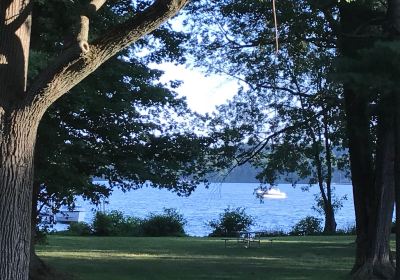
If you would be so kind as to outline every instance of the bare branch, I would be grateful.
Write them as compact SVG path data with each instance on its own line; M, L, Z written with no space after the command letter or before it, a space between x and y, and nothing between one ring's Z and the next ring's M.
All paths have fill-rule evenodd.
M259 84L254 87L259 88L267 89L284 91L294 96L300 96L308 98L312 98L316 96L313 94L308 94L307 92L309 91L302 92L298 87L297 90L294 90L287 87L283 87L272 85L263 84Z
M87 6L82 9L80 16L80 24L79 31L77 35L77 42L82 52L86 53L90 50L88 42L89 33L90 17L100 9L106 1L107 0L92 0Z
M156 29L163 23L177 13L189 0L156 0L151 6L114 28L91 44L90 51L86 53L82 53L79 48L69 48L54 61L41 73L37 77L28 91L25 102L22 106L30 106L35 110L40 110L44 112L53 102L64 94L95 70L103 63L110 58L142 37Z
M304 125L307 125L309 121L310 121L325 113L325 109L316 114L311 116L300 123L290 125L279 130L269 135L252 148L251 150L243 153L238 156L237 162L232 168L243 165L251 160L257 155L268 145L269 141L278 136L282 134L291 130L296 129Z

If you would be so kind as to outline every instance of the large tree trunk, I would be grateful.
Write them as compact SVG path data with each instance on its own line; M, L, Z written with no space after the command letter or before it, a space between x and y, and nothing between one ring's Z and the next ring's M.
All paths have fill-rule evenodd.
M394 122L391 105L389 103L380 105L383 107L379 119L377 153L375 167L376 176L375 183L375 190L376 196L374 201L370 203L373 207L370 212L370 216L374 217L374 223L368 224L368 234L367 257L365 263L354 273L355 279L392 279L395 271L394 265L391 258L390 249L390 239L391 227L394 205L394 156L395 150L394 133L393 128Z
M397 89L393 91L391 97L391 104L394 104L394 122L395 144L395 162L394 166L395 170L395 193L396 215L396 268L395 279L400 279L400 95ZM388 0L387 21L387 26L386 30L389 35L389 40L400 41L400 0Z
M0 182L0 272L1 280L26 280L28 276L29 258L31 234L31 201L32 193L31 186L33 178L33 158L37 127L39 121L38 117L22 111L17 111L7 116L3 115L1 119L0 150L1 155Z
M370 126L371 117L368 110L369 101L367 92L360 92L349 84L344 84L344 91L347 131L353 188L357 235L356 246L356 258L352 272L356 279L372 279L376 278L390 279L393 275L393 266L390 260L389 236L393 201L393 175L385 178L385 174L393 174L393 159L390 160L390 149L393 153L393 129L390 134L383 131L391 126L383 123L381 117L380 121L379 144L376 150L376 165L373 164L373 153ZM352 34L373 16L371 8L357 0L350 3L343 1L340 5L340 21L342 34ZM339 39L339 49L341 56L356 59L360 50L371 46L374 42L363 37L354 37L342 35Z
M356 94L350 88L344 87L345 95L345 103L348 141L349 145L350 162L353 190L354 203L356 222L356 234L357 232L355 264L354 263L353 273L363 266L367 258L369 237L368 232L369 224L375 224L375 218L371 213L368 201L374 196L373 191L373 171L371 154L370 139L369 118L367 110L367 101L365 97Z
M33 177L33 154L37 128L40 116L34 116L30 110L16 105L23 98L26 88L30 35L30 11L29 0L6 0L0 2L0 131L0 279L5 280L26 280L28 276L30 242L31 238L30 224L31 214L31 185Z
M400 220L400 207L398 207L400 204L400 96L397 92L393 95L395 107L395 193L396 215L396 272L395 279L400 279Z

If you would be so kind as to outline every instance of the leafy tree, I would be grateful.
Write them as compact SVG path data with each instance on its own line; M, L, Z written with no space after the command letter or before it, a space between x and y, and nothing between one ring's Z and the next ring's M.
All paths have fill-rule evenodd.
M206 165L202 164L206 140L192 133L193 122L199 118L188 110L183 99L178 99L175 93L157 81L162 72L150 69L145 64L156 61L180 61L181 53L179 44L184 36L180 33L172 31L169 26L163 26L146 39L140 39L140 46L133 46L109 60L94 73L54 104L45 115L39 127L35 158L35 170L32 224L35 226L38 209L45 206L50 207L55 211L63 204L73 205L76 196L80 195L96 204L110 194L114 188L119 187L125 191L138 188L145 184L162 188L167 188L181 195L189 195L200 182L204 168L198 168ZM53 28L46 30L33 29L31 51L38 53L42 56L49 56L53 50L50 40L55 36ZM91 27L92 33L98 34L111 23L119 20L119 15L107 6L102 9L102 14ZM43 26L52 26L53 16L47 14L52 5L39 3L34 6L35 13ZM32 251L31 258L31 279L39 271L48 271ZM93 176L101 177L109 182L108 186L92 182ZM31 73L43 66L35 59L31 65ZM119 3L115 8L128 10L130 6L125 3ZM151 49L148 54L137 56L131 55L144 50ZM172 81L169 86L173 88L180 84L176 81ZM57 9L58 14L67 7Z
M394 272L389 243L390 226L393 212L394 185L400 186L399 180L395 180L395 173L399 178L398 171L399 161L394 161L397 125L395 120L397 99L397 52L400 16L398 12L400 1L280 1L276 10L279 21L279 53L275 54L275 38L272 5L263 1L203 1L193 3L193 22L198 33L193 37L198 43L193 52L201 65L208 67L209 71L226 73L244 81L243 91L261 91L261 87L271 92L264 97L257 99L257 94L250 94L245 102L236 102L241 106L258 106L258 110L268 111L278 91L278 101L285 100L279 92L286 92L285 97L296 103L310 91L316 100L324 96L318 89L336 88L331 94L329 99L323 98L318 106L313 108L315 116L329 108L345 112L346 136L343 140L348 145L353 186L357 228L356 257L353 274L356 279L368 279L376 277L392 279ZM244 138L239 134L249 130L242 118L241 129L224 138L230 141ZM252 117L247 125L261 127L259 114ZM321 72L323 88L314 75ZM301 69L290 74L286 69ZM229 125L225 132L234 131ZM265 140L259 147L264 149ZM272 127L263 127L272 131ZM235 151L231 148L233 156Z
M319 36L326 27L326 20L309 7L308 1L293 2L287 1L281 2L280 25L284 33L280 36L285 38L279 53L275 53L271 18L267 13L272 12L269 3L258 1L225 1L211 4L206 1L195 5L196 10L206 10L199 17L192 21L198 31L193 38L200 41L200 47L191 50L198 58L199 64L204 65L212 72L222 72L239 79L243 85L238 94L230 104L219 107L219 114L213 124L219 130L218 135L230 134L224 138L225 150L237 144L236 152L231 151L238 159L237 164L251 163L262 170L258 176L260 181L273 184L279 175L296 172L300 179L309 178L311 184L317 184L320 191L325 220L324 232L333 233L336 229L336 225L333 205L335 201L331 184L333 171L342 167L343 158L335 158L334 153L343 146L344 118L341 108L341 92L338 86L326 78L332 70L335 52L329 45L331 39L317 40L306 39ZM206 26L216 26L210 31ZM311 20L316 24L310 25ZM253 23L248 25L244 21Z
M0 8L0 83L1 87L0 96L0 242L0 278L6 280L28 279L30 236L30 221L33 174L33 158L37 129L42 116L53 103L85 78L102 64L120 51L154 30L183 7L187 1L156 1L152 4L136 4L129 12L115 10L120 14L121 21L97 36L89 37L89 28L95 14L106 1L94 0L85 5L81 2L64 13L75 15L76 20L70 23L59 26L74 31L70 40L60 38L53 40L53 46L63 46L62 50L56 50L42 62L47 65L40 69L33 79L27 84L28 59L30 52L29 46L31 35L31 1L1 1Z

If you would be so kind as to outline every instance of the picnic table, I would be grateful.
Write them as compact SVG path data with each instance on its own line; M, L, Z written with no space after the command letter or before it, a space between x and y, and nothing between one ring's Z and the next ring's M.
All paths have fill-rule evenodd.
M237 242L240 243L244 243L246 248L248 248L252 245L250 244L258 244L259 247L261 243L261 232L252 231L254 232L248 231L237 232Z
M246 248L248 248L253 244L258 244L259 247L261 243L261 236L262 232L250 231L242 231L236 233L236 238L223 238L225 247L226 249L228 241L234 241L238 244L244 244Z

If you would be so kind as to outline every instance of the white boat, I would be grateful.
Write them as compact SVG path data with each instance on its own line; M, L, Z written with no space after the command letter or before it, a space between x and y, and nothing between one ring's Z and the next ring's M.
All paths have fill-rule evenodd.
M254 190L254 193L258 195L263 195L265 192L266 191L260 188L258 188Z
M68 207L62 207L59 211L55 216L56 222L63 223L79 222L83 222L85 217L86 211L83 207L79 206L77 206L72 210L68 209Z
M263 198L274 199L283 199L287 198L287 194L281 191L277 188L270 188L266 190L261 194Z

